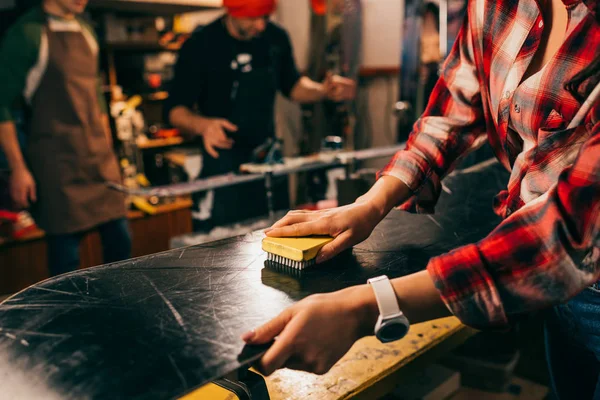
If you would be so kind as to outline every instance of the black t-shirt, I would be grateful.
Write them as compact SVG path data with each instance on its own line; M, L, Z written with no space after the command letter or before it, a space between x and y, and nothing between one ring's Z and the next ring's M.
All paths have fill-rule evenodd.
M273 23L269 22L264 32L258 37L248 41L241 41L233 38L228 32L222 17L195 32L183 45L175 68L175 75L171 85L169 99L166 104L167 115L172 108L181 105L194 109L204 116L228 119L239 127L239 131L232 136L238 147L255 147L274 134L274 103L277 90L287 97L300 78L293 56L290 40L285 30Z

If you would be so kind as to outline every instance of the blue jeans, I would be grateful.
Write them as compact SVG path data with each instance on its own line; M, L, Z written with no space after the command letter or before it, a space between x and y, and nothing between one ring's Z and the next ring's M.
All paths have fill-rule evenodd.
M550 311L545 323L546 351L553 393L556 400L584 400L589 399L600 400L600 290L588 288L567 303L556 307Z
M48 264L51 277L65 273L74 271L80 267L80 243L85 233L84 232L70 234L49 236L47 241L48 247ZM131 257L131 236L129 230L127 219L123 218L108 222L97 227L101 238L103 253L103 259L104 263L109 263L124 260Z

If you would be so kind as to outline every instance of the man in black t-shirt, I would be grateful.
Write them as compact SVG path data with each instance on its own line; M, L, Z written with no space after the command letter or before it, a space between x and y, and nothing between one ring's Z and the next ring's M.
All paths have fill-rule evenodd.
M202 138L203 167L201 174L202 178L238 170L241 164L250 161L253 149L275 135L274 108L277 91L296 102L307 103L330 99L336 101L349 100L355 96L355 83L351 80L337 76L329 76L324 83L318 83L300 75L296 66L290 41L284 29L268 20L275 7L275 0L224 0L227 14L197 31L186 42L180 52L167 106L168 117L172 125L182 131ZM221 225L264 214L266 210L265 192L262 183L237 186L216 190L212 208L212 220L215 225Z

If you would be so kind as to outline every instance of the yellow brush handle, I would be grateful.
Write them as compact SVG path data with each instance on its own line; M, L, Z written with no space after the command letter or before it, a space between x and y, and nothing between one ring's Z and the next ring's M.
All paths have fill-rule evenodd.
M314 259L322 247L331 242L334 238L327 236L314 236L310 237L290 238L276 238L268 237L262 240L262 247L264 251L295 261L308 261Z

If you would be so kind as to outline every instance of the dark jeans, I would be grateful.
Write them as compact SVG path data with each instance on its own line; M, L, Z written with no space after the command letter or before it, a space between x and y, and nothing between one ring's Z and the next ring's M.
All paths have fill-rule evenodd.
M55 276L65 273L74 271L80 267L80 244L85 232L69 234L48 236L48 263L51 276ZM103 249L103 259L104 263L109 263L124 260L131 257L131 237L128 225L128 220L124 218L105 223L97 227L100 235Z
M585 290L566 304L556 307L549 312L545 327L547 360L555 399L562 400L585 400L589 399L600 400L600 291L591 288Z

